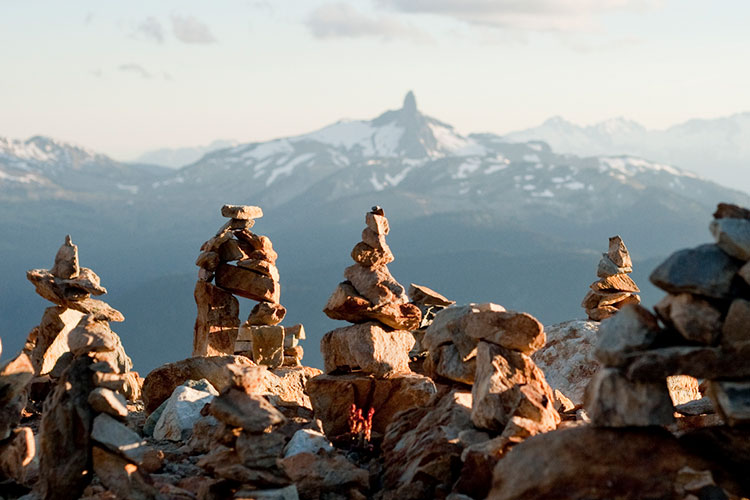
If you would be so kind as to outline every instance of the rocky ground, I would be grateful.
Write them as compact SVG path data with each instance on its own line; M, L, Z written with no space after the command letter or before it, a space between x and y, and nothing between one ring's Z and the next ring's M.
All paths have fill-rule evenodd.
M602 321L579 320L543 327L533 316L490 303L458 305L424 286L412 285L407 292L387 270L394 257L387 245L388 222L379 206L366 214L362 239L352 250L353 265L346 269L323 312L351 324L327 333L321 343L325 372L302 365L303 327L281 327L284 313L271 241L248 230L263 213L256 207L225 207L221 212L231 220L201 249L196 297L198 317L193 335L194 357L161 366L143 377L132 371L132 363L109 323L123 319L119 312L92 296L106 293L94 272L78 265L78 250L69 237L58 252L53 268L28 271L38 294L53 303L29 337L24 351L0 365L0 499L454 499L738 499L750 496L750 210L721 204L710 227L716 243L676 252L655 270L650 279L669 294L651 312L636 302L637 286L628 277L630 258L622 240L614 237L583 306L590 317L608 317ZM247 321L239 321L235 295L259 301Z

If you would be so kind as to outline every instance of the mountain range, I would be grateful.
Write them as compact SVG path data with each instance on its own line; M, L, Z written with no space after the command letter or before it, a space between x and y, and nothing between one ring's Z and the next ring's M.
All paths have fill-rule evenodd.
M613 119L587 126L580 126L555 116L536 127L505 134L502 139L511 142L544 141L556 152L584 156L630 154L681 167L724 185L750 192L750 111L714 119L693 119L662 130L650 130L636 122L622 118Z
M79 246L82 265L94 269L111 292L106 300L125 314L125 323L113 325L142 373L162 363L190 355L195 306L191 297L197 271L193 264L200 245L224 223L218 211L224 203L261 205L265 213L253 230L270 237L279 255L283 303L289 311L285 324L304 323L307 331L305 363L321 366L318 343L324 332L341 324L326 318L320 311L351 261L349 254L364 226L364 214L374 205L383 206L392 225L388 240L397 258L390 270L404 285L414 282L431 287L460 302L491 301L534 314L547 324L582 316L580 302L595 275L597 261L610 235L621 234L635 259L634 279L642 288L645 303L656 301L660 293L648 284L647 275L660 259L677 249L707 241L709 216L720 200L750 206L750 197L673 166L628 155L579 156L559 153L542 141L514 143L494 134L459 135L450 125L421 113L411 92L400 109L388 111L371 120L346 120L307 134L260 143L240 144L207 153L198 161L176 170L140 164L123 164L87 150L40 137L24 141L0 140L0 269L5 283L0 292L0 335L7 350L20 348L30 327L38 323L45 305L25 280L26 269L50 266L56 250L68 232ZM253 306L244 300L243 315Z

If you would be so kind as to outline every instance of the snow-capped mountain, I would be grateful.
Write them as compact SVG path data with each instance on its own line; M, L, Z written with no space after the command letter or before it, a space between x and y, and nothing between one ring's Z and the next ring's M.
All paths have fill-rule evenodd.
M141 154L136 160L139 163L163 166L176 169L195 162L208 153L221 149L236 146L239 142L235 140L216 140L205 146L173 148L163 148Z
M505 141L522 143L533 140L545 141L557 152L582 156L624 154L631 154L678 166L694 171L707 178L724 185L750 192L750 111L716 119L695 119L661 130L649 130L637 123L623 118L614 119L588 126L578 126L559 117L552 118L536 127L503 135Z
M138 191L139 185L161 175L164 169L159 167L123 164L106 156L80 146L41 136L36 136L24 141L0 137L0 198L22 198L74 199L83 195L96 198L102 195L110 195L119 191L132 193Z

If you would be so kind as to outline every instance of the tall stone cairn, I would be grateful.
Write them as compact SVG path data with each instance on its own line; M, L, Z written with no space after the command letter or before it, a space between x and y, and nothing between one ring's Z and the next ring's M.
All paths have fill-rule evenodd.
M674 409L668 390L668 377L678 375L704 379L713 407L730 428L750 423L750 328L750 210L736 206L721 203L709 227L716 242L675 252L652 272L649 281L669 294L654 307L655 315L639 305L629 305L601 324L599 341L595 353L603 367L593 378L587 389L587 409L594 424L605 426L634 426L663 425L672 422Z
M100 335L109 339L106 347L98 348L98 360L107 362L115 372L123 375L125 382L120 392L132 402L140 397L139 375L132 371L132 361L126 354L118 335L110 330L109 321L123 322L124 315L104 302L90 297L106 294L106 289L101 286L99 276L90 269L79 265L78 249L69 234L57 252L52 269L32 269L27 272L27 278L35 287L38 294L56 305L46 309L40 324L29 333L24 349L31 361L37 376L49 375L54 382L60 375L62 364L57 365L61 358L66 357L65 362L70 359L70 352L81 347L75 344L82 338L90 340Z
M298 345L298 340L306 338L302 324L286 328L280 325L286 314L286 308L280 302L279 272L276 266L277 255L269 238L250 231L257 219L263 216L262 208L256 206L234 205L223 205L221 215L229 219L214 236L202 245L196 264L200 269L194 295L197 307L197 317L194 330L193 356L206 356L242 354L258 363L274 368L284 365L299 366L303 355L302 347ZM239 303L235 295L257 301L246 322L240 325L239 312Z
M607 253L603 254L598 266L597 275L600 279L590 285L591 290L587 293L581 305L586 311L588 318L593 321L600 321L610 317L627 304L640 304L640 298L637 294L640 290L633 280L627 275L632 272L632 261L626 246L620 236L614 236L609 239L609 248Z

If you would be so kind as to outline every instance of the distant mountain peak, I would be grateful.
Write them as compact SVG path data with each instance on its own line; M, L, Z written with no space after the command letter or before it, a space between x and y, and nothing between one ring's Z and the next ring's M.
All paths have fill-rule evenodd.
M402 108L402 112L411 114L415 114L418 112L415 95L414 95L413 91L409 90L405 96Z

